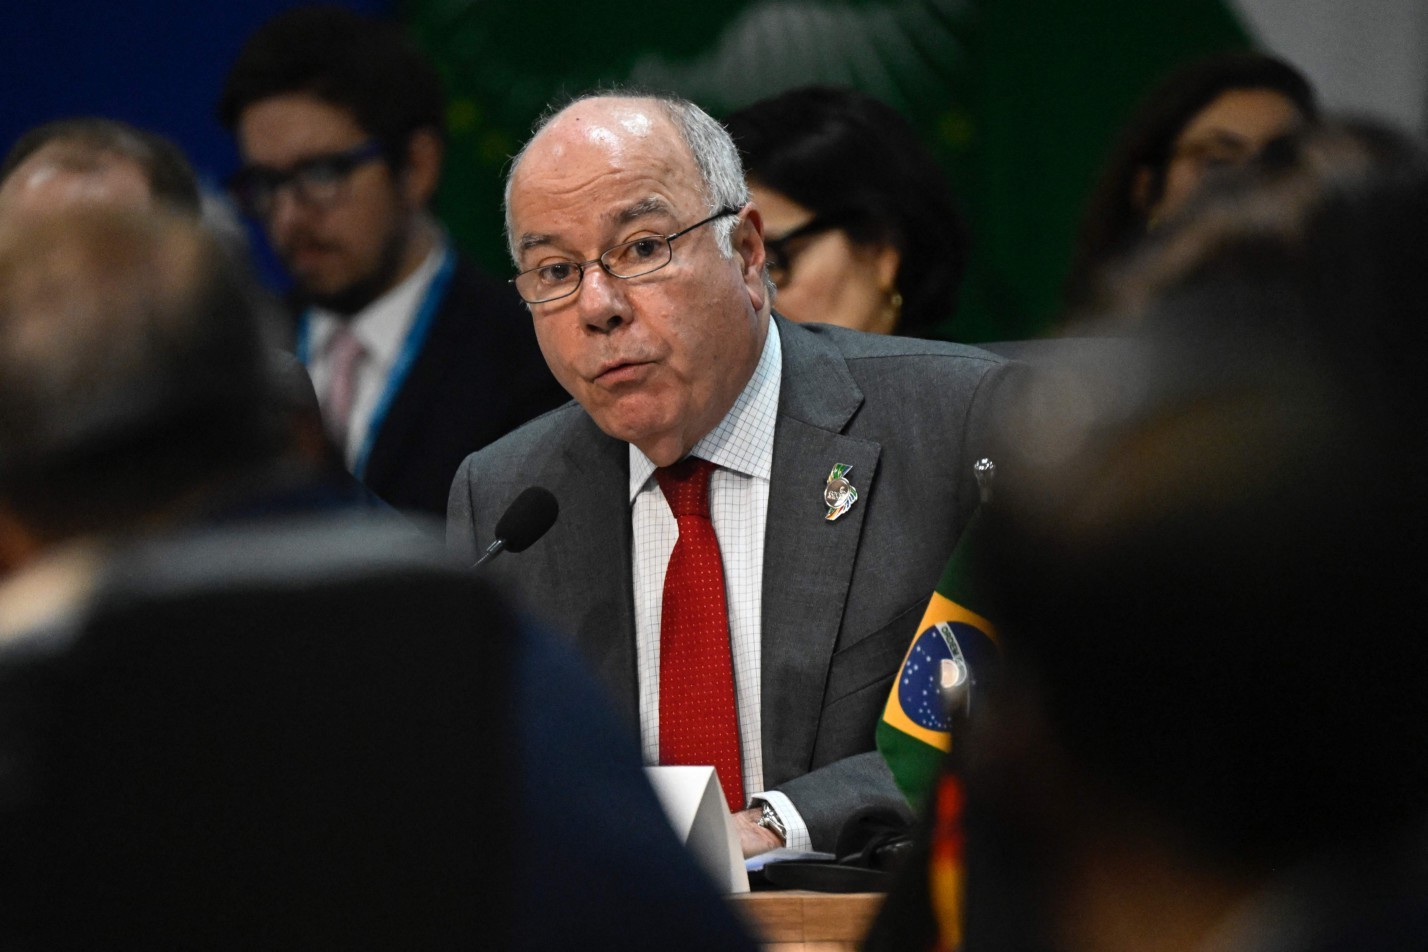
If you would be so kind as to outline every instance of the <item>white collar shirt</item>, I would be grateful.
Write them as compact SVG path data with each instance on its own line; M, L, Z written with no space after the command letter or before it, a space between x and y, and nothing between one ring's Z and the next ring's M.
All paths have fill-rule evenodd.
M315 307L309 311L308 369L325 415L329 412L326 403L332 380L332 363L329 357L329 343L339 326L346 322L363 346L365 355L358 368L355 393L343 448L347 467L354 470L392 373L414 324L419 309L446 252L446 243L439 240L416 270L396 286L350 318Z
M723 561L746 803L752 797L769 800L789 829L789 847L808 848L806 828L788 800L780 794L762 791L763 777L761 723L761 620L763 567L771 468L782 369L781 344L776 325L770 320L764 348L751 378L724 419L694 447L690 454L717 464L710 483L711 516ZM677 524L653 476L656 465L631 443L629 447L629 488L632 511L632 552L641 740L645 763L659 763L659 697L660 623L665 570L678 536ZM745 804L730 804L730 809L741 809Z

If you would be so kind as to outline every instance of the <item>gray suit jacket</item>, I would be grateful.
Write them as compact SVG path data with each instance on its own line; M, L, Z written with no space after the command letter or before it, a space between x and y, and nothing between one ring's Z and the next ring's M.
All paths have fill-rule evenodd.
M990 408L1009 367L1002 359L972 348L939 342L873 336L820 325L797 325L776 317L782 341L783 372L774 446L766 539L762 620L762 729L766 788L780 790L793 800L819 849L832 850L843 823L862 807L886 807L906 814L907 807L874 747L874 729L897 669L953 546L978 499L972 465L982 454ZM582 408L572 402L537 419L465 460L456 477L448 506L448 541L459 557L472 560L493 537L494 524L525 486L543 485L558 498L561 515L551 532L524 552L490 563L489 574L551 627L573 639L632 726L638 722L627 444L604 435ZM834 463L847 463L860 500L841 519L828 523L822 490Z

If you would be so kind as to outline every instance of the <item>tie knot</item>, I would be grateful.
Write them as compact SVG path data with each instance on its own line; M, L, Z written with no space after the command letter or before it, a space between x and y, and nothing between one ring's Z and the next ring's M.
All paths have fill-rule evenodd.
M365 352L365 348L360 337L345 324L341 324L335 329L330 337L326 348L329 359L338 365L351 363L360 358Z
M710 479L716 465L711 462L693 457L688 457L675 464L656 469L655 477L671 510L677 519L686 516L710 517L709 494Z

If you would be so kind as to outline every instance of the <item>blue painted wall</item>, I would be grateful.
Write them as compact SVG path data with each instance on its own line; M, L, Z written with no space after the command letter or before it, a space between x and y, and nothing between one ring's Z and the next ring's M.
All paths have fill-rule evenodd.
M212 114L221 81L246 37L271 15L300 4L294 0L245 0L241 2L178 3L173 0L104 3L93 0L16 0L7 14L7 27L0 36L0 149L6 149L28 128L53 119L77 115L101 115L124 120L169 136L187 152L205 184L216 185L237 166L237 155L229 136ZM369 13L385 13L392 5L384 0L349 0L344 5ZM279 274L258 240L259 264L265 275L277 284Z

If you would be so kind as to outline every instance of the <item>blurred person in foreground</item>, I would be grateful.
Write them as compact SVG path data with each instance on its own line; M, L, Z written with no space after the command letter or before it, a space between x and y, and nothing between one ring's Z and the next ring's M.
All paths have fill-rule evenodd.
M79 117L49 122L24 133L0 164L0 220L23 217L34 220L55 215L65 209L84 205L134 209L157 209L203 221L239 265L243 279L253 286L254 300L269 312L277 305L259 290L251 270L245 238L228 228L226 219L205 208L197 179L186 157L174 143L157 134L117 120L99 117ZM284 508L315 505L372 507L381 504L347 474L342 460L326 434L315 390L305 368L286 349L269 348L274 386L269 389L270 408L284 430L284 453L305 485L301 493L285 498L270 494L260 505Z
M921 609L977 498L972 466L1009 367L977 349L792 322L773 312L758 205L751 202L736 147L723 127L692 103L675 98L594 94L577 100L544 120L513 164L507 183L507 224L517 283L552 371L576 399L467 459L453 484L447 537L458 555L474 557L513 498L530 484L548 487L559 500L561 519L545 538L490 570L536 613L573 638L642 739L647 763L716 765L748 856L781 846L830 850L850 817L875 806L907 818L908 807L872 745L877 713Z
M0 945L9 948L497 947L502 948L746 947L722 903L677 843L640 771L636 752L578 666L396 515L311 510L242 520L232 513L265 486L282 444L266 398L270 371L251 288L211 235L191 219L84 205L38 219L0 223L0 580Z
M906 119L885 103L854 89L806 86L755 103L728 116L725 123L740 150L753 199L763 214L769 275L776 287L779 312L795 321L830 323L870 332L936 338L955 313L959 288L969 253L968 229L947 184L946 177Z
M16 140L0 165L0 215L43 214L74 203L91 202L133 208L161 206L173 212L198 217L202 203L196 177L181 150L166 138L120 121L98 117L79 117L53 121L29 130Z
M230 181L238 205L260 222L293 280L297 354L310 370L330 433L354 476L397 509L443 517L450 483L463 457L566 399L542 361L514 291L494 282L458 252L430 209L444 162L446 103L440 76L398 25L329 5L288 10L265 23L247 40L227 75L217 109L220 120L235 136L244 164Z
M1422 277L1428 270L1428 155L1421 144L1378 126L1358 124L1328 127L1276 145L1246 172L1209 187L1183 222L1169 226L1115 275L1112 301L1143 329L1118 342L1115 361L1063 366L1041 378L1015 414L978 554L1003 651L1002 683L967 744L966 948L1081 950L1419 950L1428 931L1428 699L1421 683L1428 655L1418 620L1428 545L1428 507L1422 490L1428 386L1418 371L1428 352ZM945 858L960 851L963 828L942 824L933 840L934 859L894 896L871 948L945 948L959 944L957 894L928 887L946 879Z
M1144 237L1183 208L1207 175L1248 164L1268 144L1317 120L1318 106L1314 90L1300 71L1281 59L1258 53L1234 51L1195 61L1172 73L1147 95L1125 127L1106 162L1086 208L1070 264L1063 301L1071 316L1086 309L1095 312L1105 269L1118 258L1132 252Z

